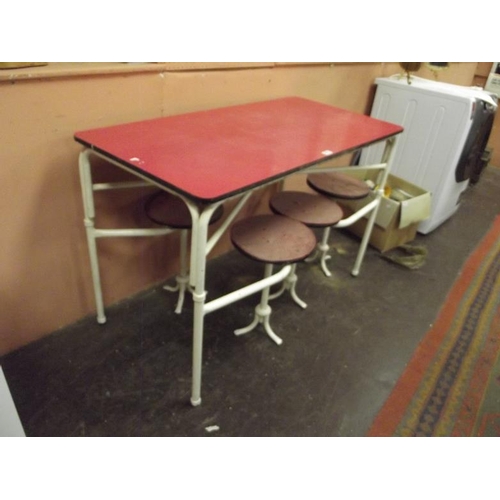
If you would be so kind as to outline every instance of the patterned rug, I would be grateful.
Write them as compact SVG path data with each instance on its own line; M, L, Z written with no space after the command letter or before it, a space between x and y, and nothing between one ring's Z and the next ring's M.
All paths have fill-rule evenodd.
M468 259L448 296L436 322L420 344L408 366L370 428L368 436L500 436L500 216L498 216L486 236Z

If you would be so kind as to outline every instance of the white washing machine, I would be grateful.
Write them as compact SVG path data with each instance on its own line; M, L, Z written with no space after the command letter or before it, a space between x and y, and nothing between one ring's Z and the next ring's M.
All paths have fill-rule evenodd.
M466 87L414 77L396 76L375 79L376 90L371 116L403 126L405 130L400 136L392 167L391 173L429 191L432 199L431 217L419 224L418 231L424 234L431 232L455 213L459 206L461 193L467 188L470 179L476 172L490 134L497 105L497 96L478 87ZM383 150L378 144L364 149L360 156L359 165L380 162Z

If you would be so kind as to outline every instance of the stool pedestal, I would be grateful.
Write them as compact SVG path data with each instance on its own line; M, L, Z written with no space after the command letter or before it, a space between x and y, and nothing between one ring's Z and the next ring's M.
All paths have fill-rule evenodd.
M188 289L189 277L189 272L187 262L187 252L188 234L188 230L182 229L180 232L180 266L179 271L175 278L176 280L176 285L174 286L164 285L163 289L170 292L178 292L178 298L175 313L180 314L184 303L185 294Z
M255 329L259 324L263 324L265 331L268 335L276 344L281 345L283 341L272 329L270 325L270 316L273 309L269 306L270 292L270 288L268 287L262 291L260 303L256 306L255 311L254 318L250 324L246 327L241 328L234 331L235 335L243 335ZM266 264L265 266L264 279L272 275L273 265L271 264Z
M272 300L282 295L285 291L289 291L291 297L294 302L304 309L308 306L303 300L299 298L296 292L296 286L298 279L296 272L296 264L293 264L292 267L291 272L283 282L281 287L276 293L270 294L269 299ZM308 262L309 258L304 261Z
M301 222L279 215L266 214L249 217L235 223L231 229L231 240L236 249L249 258L265 264L264 279L271 277L274 264L290 264L290 269L287 275L283 277L284 289L288 289L301 307L306 307L305 303L298 298L295 292L297 277L295 273L296 263L302 261L310 255L316 246L316 238L313 231ZM270 299L282 293L270 295L270 285L262 290L260 302L255 309L254 317L251 323L246 327L235 330L235 335L242 335L255 329L261 323L266 333L276 344L281 345L282 340L273 330L270 325L270 317L272 310L268 303Z

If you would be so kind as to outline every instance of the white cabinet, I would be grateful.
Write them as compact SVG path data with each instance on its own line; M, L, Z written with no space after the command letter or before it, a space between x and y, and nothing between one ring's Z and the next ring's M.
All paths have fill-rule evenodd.
M491 95L476 87L466 87L412 77L410 85L407 79L397 76L376 79L377 88L371 113L372 117L401 125L406 129L400 136L392 167L391 173L412 183L430 192L432 201L431 216L419 225L418 231L425 234L431 232L455 213L460 203L460 195L468 187L472 160L471 155L476 154L490 131L493 118L497 105ZM382 151L376 145L363 150L360 159L360 164L378 163L381 159Z

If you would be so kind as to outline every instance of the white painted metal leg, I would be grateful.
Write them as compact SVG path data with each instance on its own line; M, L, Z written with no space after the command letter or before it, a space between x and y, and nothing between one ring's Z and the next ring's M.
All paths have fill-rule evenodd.
M371 234L380 203L381 193L380 195L380 191L377 195L379 202L375 208L372 211L369 218L361 241L358 251L354 266L351 273L355 277L359 275L360 268L363 261L364 257Z
M218 229L214 232L209 241L206 242L205 249L205 256L207 256L219 240L250 197L253 191L249 191L242 196L236 205L228 215ZM197 208L186 199L183 198L191 213L193 219L192 232L192 242L198 240L198 236L197 234L198 228L194 221L200 219L196 212ZM197 256L191 253L190 270L190 286L194 288L195 282L197 260ZM220 204L219 202L215 207L210 209L212 213Z
M267 278L264 277L260 280L244 287L217 298L211 301L206 303L204 308L205 314L208 314L256 293L261 292L264 288L272 286L283 281L291 271L291 265L289 264L285 266L278 272Z
M397 138L389 138L386 142L381 164L386 164L386 168L382 170L379 174L378 189L376 195L377 202L368 220L358 252L354 266L351 272L352 276L358 276L371 235L375 221L380 205L381 200L390 170L392 161L394 154Z
M193 326L193 341L192 364L192 382L191 397L190 401L193 406L197 406L201 404L201 385L202 365L204 317L203 307L206 297L206 291L200 294L193 292L194 309Z
M313 255L305 260L306 263L311 263L320 258L320 265L323 272L328 278L332 275L327 266L325 262L331 258L329 254L330 247L328 242L330 234L331 227L324 228L321 242L318 242L317 246Z
M243 196L223 223L208 242L208 228L210 219L213 213L222 202L207 206L200 214L198 206L187 199L183 198L191 214L192 220L190 274L189 283L192 292L194 305L193 321L192 381L190 402L194 406L201 405L202 358L204 327L204 315L225 305L240 296L239 291L206 304L205 280L207 255L214 246L230 223L241 209L250 196L250 192ZM253 287L249 286L244 293L251 291Z
M188 236L189 231L186 229L180 230L180 267L179 272L176 277L176 284L174 287L166 285L163 288L168 291L174 292L178 292L178 299L175 311L178 315L182 312L182 308L184 303L185 295L189 281L189 275L187 262Z
M86 220L85 223L89 253L91 268L95 299L97 316L97 323L102 324L106 323L106 318L104 310L104 306L100 275L98 260L96 240L94 233L94 224L92 220Z
M237 329L234 331L235 335L242 335L247 333L253 330L260 322L260 314L257 313L257 309L259 306L256 307L256 312L252 321L247 327L244 327Z
M270 311L269 310L269 314L265 315L263 322L263 325L265 330L267 334L277 345L281 345L283 341L282 340L279 336L275 334L270 325Z
M292 267L293 271L290 274L285 281L287 288L289 288L291 296L295 303L299 305L303 309L307 308L307 304L303 300L299 298L296 292L296 286L298 279L296 272L296 263Z
M272 294L269 294L269 300L272 300L280 296L287 290L289 291L292 298L299 306L305 309L307 305L303 300L299 298L296 292L296 286L298 279L296 271L297 264L293 264L291 271L283 282L282 285L278 291Z
M193 338L192 371L191 404L196 407L201 404L201 387L204 321L204 306L206 298L205 284L206 264L206 252L209 222L214 210L217 208L218 204L208 206L200 215L195 204L187 202L192 218L192 228L193 226L191 247L192 263L194 258L194 265L191 266L191 278L194 288L192 291L194 306L193 321Z
M146 181L130 181L111 183L101 183L93 184L90 159L90 155L96 155L96 153L88 149L84 149L79 156L79 168L84 210L84 224L86 231L92 276L97 315L97 322L103 324L106 320L101 283L96 240L99 238L122 237L136 237L159 236L166 235L174 230L170 228L141 228L119 229L99 229L95 227L95 220L94 191L101 191L113 189L120 189L152 186L152 184Z
M262 323L267 334L276 344L281 345L283 341L271 328L269 320L272 310L268 303L270 287L268 286L262 290L261 298L260 302L255 309L254 318L251 323L251 324L246 327L235 330L235 335L241 335L252 331L258 324ZM266 264L265 267L264 278L269 278L272 274L273 264Z
M332 276L326 264L326 261L332 257L328 253L330 249L329 243L328 243L331 230L332 228L328 227L324 229L322 237L322 241L318 244L318 248L320 252L320 261L321 267L324 273L328 277Z
M262 280L218 298L210 302L206 303L206 292L198 293L193 290L194 312L193 337L193 363L192 382L191 405L196 406L201 405L201 382L204 315L219 309L259 291L263 290L285 279L288 274L291 270L291 266L288 265L265 281ZM272 330L268 321L264 321L264 327L268 335L279 345L282 341ZM196 283L200 284L201 276L197 276ZM261 310L258 311L269 319L270 309L268 314L263 314ZM258 317L255 326L259 322ZM197 267L200 270L205 268Z
M89 156L89 152L85 150L80 153L79 160L79 167L82 192L84 209L84 223L86 231L92 277L97 315L97 322L103 325L106 321L106 317L104 311L103 297L102 292L97 252L95 228L94 224L95 212L93 197L92 181Z

